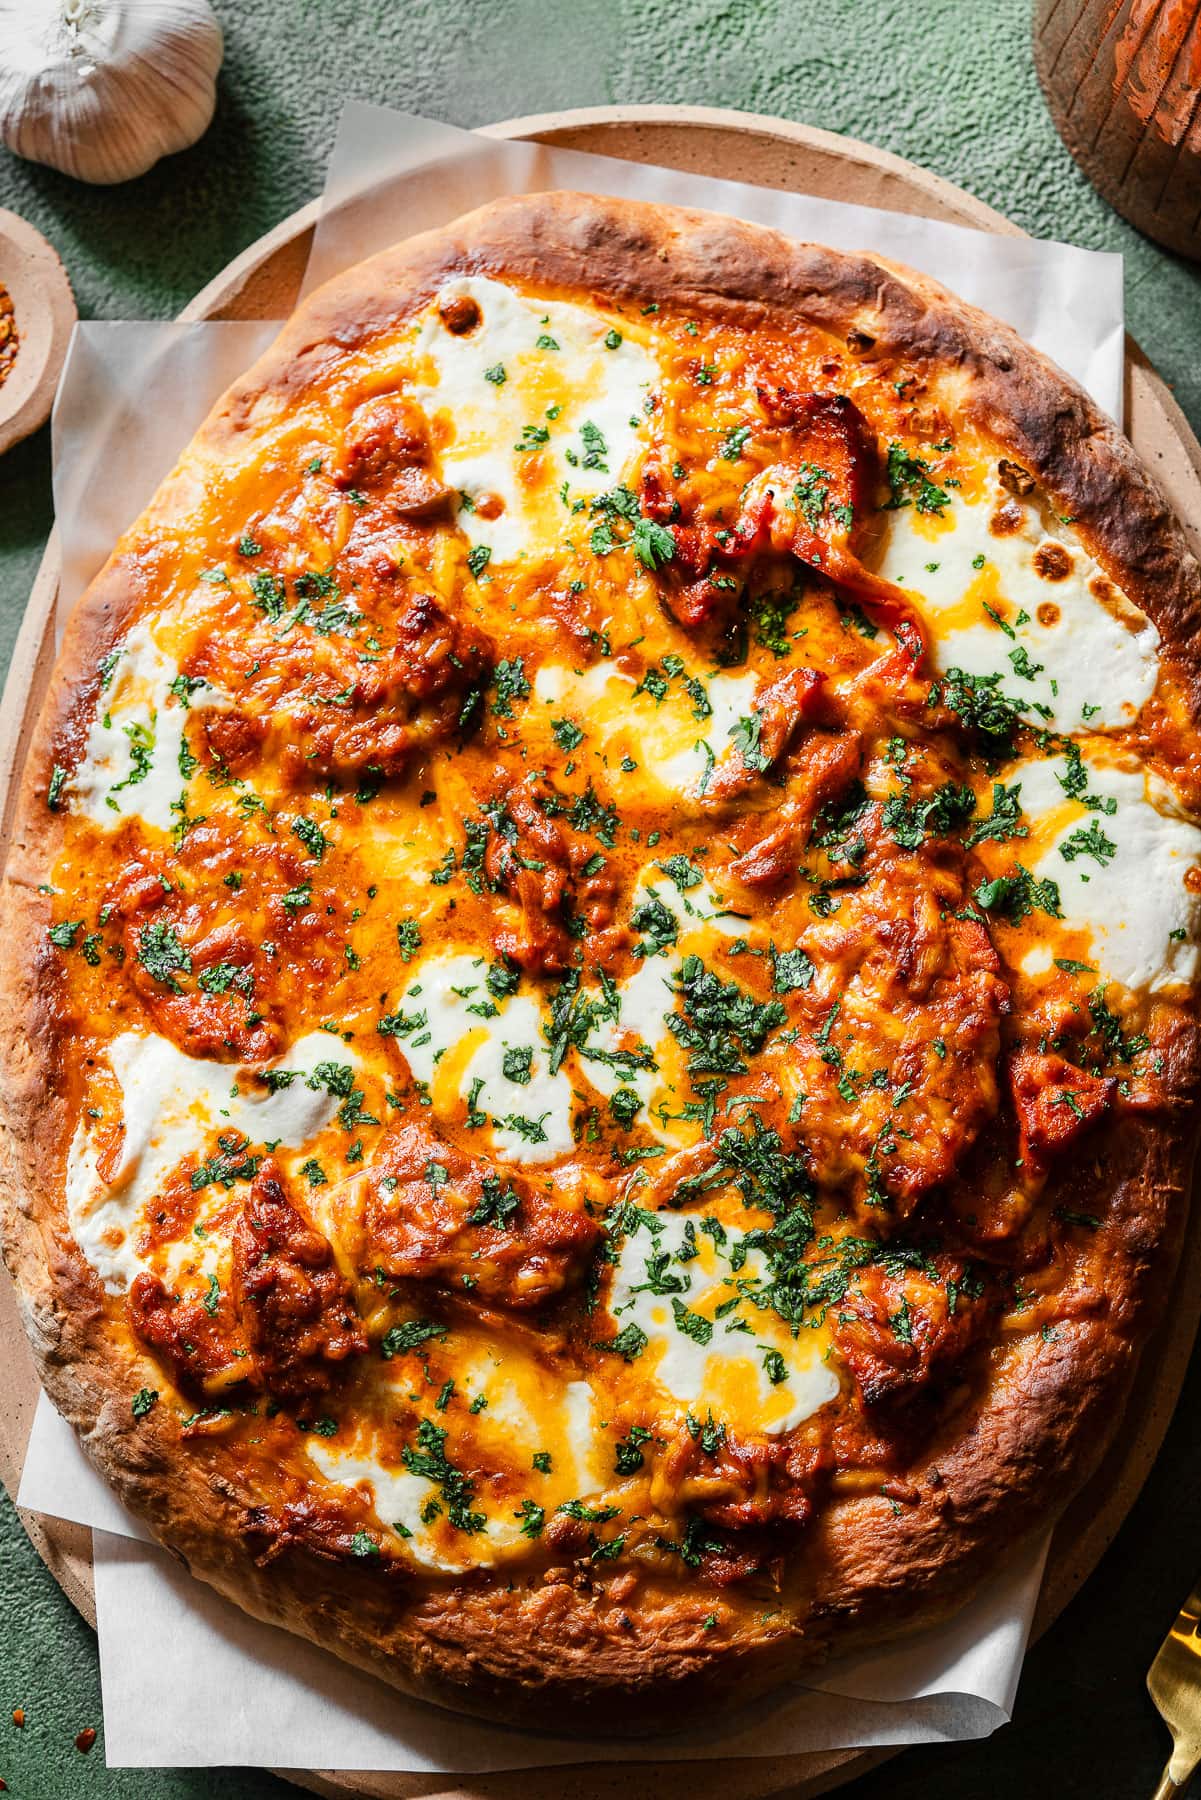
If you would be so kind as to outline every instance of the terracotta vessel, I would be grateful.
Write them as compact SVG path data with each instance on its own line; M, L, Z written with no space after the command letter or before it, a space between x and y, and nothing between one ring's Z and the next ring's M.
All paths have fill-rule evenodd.
M1052 117L1070 151L1099 192L1138 228L1179 253L1201 261L1201 0L1038 0L1034 26L1034 61Z

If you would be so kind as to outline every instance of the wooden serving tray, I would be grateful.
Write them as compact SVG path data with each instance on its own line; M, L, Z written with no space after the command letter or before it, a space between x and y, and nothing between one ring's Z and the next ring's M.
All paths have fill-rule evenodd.
M565 147L873 206L1009 235L1022 235L1009 220L958 188L894 155L818 129L766 117L707 108L643 106L589 109L521 118L485 128L489 136L533 139ZM888 1751L839 1751L806 1756L695 1763L590 1765L469 1777L286 1771L297 1787L341 1800L621 1800L652 1787L658 1800L812 1800L884 1761ZM1100 1469L1055 1531L1034 1627L1036 1637L1060 1614L1107 1549L1148 1475L1176 1402L1201 1317L1201 1206L1193 1205L1174 1298L1144 1356L1122 1433ZM14 651L0 712L0 867L8 850L17 777L53 662L59 560L55 534L50 536ZM318 212L315 200L248 248L184 309L183 320L285 318L295 305ZM1126 431L1165 491L1201 556L1201 448L1169 391L1131 339L1127 338ZM14 1498L39 1388L10 1284L0 1279L0 1477ZM22 1512L32 1542L76 1607L94 1625L90 1532L77 1526Z

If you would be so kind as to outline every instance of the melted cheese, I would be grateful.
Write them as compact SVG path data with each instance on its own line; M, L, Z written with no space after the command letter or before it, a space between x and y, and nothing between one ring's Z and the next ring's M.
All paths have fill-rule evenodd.
M488 1143L496 1155L509 1162L540 1163L564 1154L574 1147L571 1120L573 1097L571 1081L560 1071L552 1076L542 1035L543 1016L533 999L519 995L494 999L485 985L487 966L480 958L461 955L429 958L419 966L406 993L405 1012L423 1020L399 1042L415 1078L430 1085L436 1117L456 1114L466 1099L476 1112L489 1114ZM505 1074L506 1053L520 1052L530 1048L529 1080ZM527 1123L522 1128L508 1122L516 1117Z
M441 1570L465 1568L470 1565L447 1560L439 1550L434 1536L422 1521L422 1509L437 1498L437 1490L431 1482L402 1468L388 1468L371 1456L346 1450L313 1436L306 1444L307 1455L327 1481L338 1486L365 1488L379 1525L403 1541L406 1554L424 1566Z
M1086 760L1087 796L1102 800L1108 811L1069 798L1060 779L1069 777L1066 760L1026 761L1005 778L1021 785L1021 805L1031 833L1023 858L1036 878L1057 884L1066 929L1086 935L1088 955L1101 974L1135 991L1158 991L1196 979L1201 937L1201 903L1195 888L1185 880L1201 860L1201 830L1180 816L1167 789L1142 768L1127 768L1097 760ZM1039 945L1028 953L1023 966L1032 973L1048 966L1052 952Z
M103 680L83 760L72 782L76 805L104 829L113 828L121 818L135 816L160 830L169 831L179 818L178 804L186 784L179 764L187 710L170 688L181 672L159 646L148 626L142 622L132 627Z
M659 371L647 350L630 336L628 322L611 323L590 310L559 302L531 302L503 284L484 277L458 277L443 286L438 305L465 297L475 300L483 319L469 334L449 332L436 305L425 318L416 341L419 377L412 391L436 425L444 479L468 498L458 522L473 544L486 547L498 562L520 558L534 545L554 544L577 518L558 496L565 481L570 501L587 500L619 484L639 448L646 396ZM497 499L503 508L488 517Z
M135 1243L138 1224L167 1177L183 1160L202 1154L220 1132L237 1132L254 1145L273 1143L298 1150L308 1145L331 1119L338 1104L322 1085L312 1090L305 1079L322 1061L350 1059L340 1042L317 1031L298 1041L275 1069L294 1073L296 1080L274 1093L253 1084L255 1069L191 1058L161 1037L124 1033L110 1044L107 1056L122 1093L123 1136L119 1153L110 1173L100 1171L96 1141L81 1120L70 1149L67 1176L68 1215L75 1241L110 1293L124 1292L145 1264Z
M934 664L941 672L957 667L973 675L1001 674L1000 690L1033 720L1065 733L1117 729L1131 723L1154 689L1158 674L1158 633L1154 624L1115 591L1081 545L1045 535L1036 510L996 488L979 502L955 498L938 519L907 507L888 513L878 572L912 593L930 633ZM997 537L988 525L1000 503L1021 510L1021 528ZM1037 572L1040 555L1048 567L1071 566L1062 579L1049 579Z
M828 1344L823 1331L805 1330L794 1338L776 1314L739 1295L742 1287L763 1281L767 1264L761 1250L744 1246L745 1233L725 1224L711 1236L702 1218L678 1213L643 1214L624 1240L606 1301L616 1333L633 1324L645 1335L648 1344L635 1361L639 1376L654 1382L664 1403L711 1410L715 1418L742 1432L777 1434L793 1429L838 1394L841 1382L825 1356Z
M643 1104L642 1122L664 1141L691 1141L696 1135L695 1125L678 1117L680 1095L688 1090L683 1055L667 1021L677 1010L676 982L685 953L699 954L708 962L721 939L744 934L750 926L705 879L683 890L653 864L644 870L630 900L631 919L649 899L660 903L675 919L678 935L674 946L645 956L632 976L616 984L617 1016L600 1017L580 1057L589 1080L607 1099L621 1088L636 1090ZM638 1051L642 1046L651 1050L654 1068L624 1067L587 1054L591 1050L610 1057L620 1051Z
M454 1348L428 1351L431 1381L442 1382L443 1370L453 1366L454 1394L443 1409L424 1414L445 1436L445 1456L453 1466L478 1470L508 1466L518 1475L499 1484L476 1478L468 1509L485 1521L479 1530L464 1532L450 1519L437 1483L396 1455L396 1439L361 1423L347 1428L347 1441L309 1437L306 1452L329 1483L364 1488L379 1526L399 1540L393 1547L425 1567L452 1573L519 1554L524 1544L522 1502L532 1503L548 1517L558 1507L596 1495L611 1483L613 1453L606 1454L595 1394L585 1380L562 1381L515 1341L500 1346L470 1329L455 1335ZM413 1391L413 1369L402 1363L385 1365L381 1377L389 1410L403 1416L421 1390ZM411 1445L418 1443L416 1416L401 1435Z
M580 754L599 755L617 782L623 760L633 765L639 793L660 789L665 799L702 797L713 772L734 756L733 736L741 719L750 718L762 683L754 671L688 674L702 683L709 712L698 720L696 702L679 679L671 679L662 698L612 662L602 662L582 672L556 661L542 665L534 681L534 699L546 712L547 726L561 714L587 723L587 742Z

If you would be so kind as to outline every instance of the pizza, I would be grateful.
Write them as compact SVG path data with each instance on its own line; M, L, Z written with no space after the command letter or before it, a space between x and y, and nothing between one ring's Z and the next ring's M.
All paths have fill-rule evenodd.
M1183 1223L1198 1073L1199 567L1129 444L1072 382L1006 328L912 271L704 214L561 193L508 199L368 260L314 294L214 412L76 609L35 733L6 884L4 934L5 1246L46 1387L118 1494L193 1571L252 1613L301 1633L411 1693L502 1720L637 1732L747 1698L838 1653L950 1616L985 1574L1064 1509L1112 1438L1146 1334L1165 1307Z

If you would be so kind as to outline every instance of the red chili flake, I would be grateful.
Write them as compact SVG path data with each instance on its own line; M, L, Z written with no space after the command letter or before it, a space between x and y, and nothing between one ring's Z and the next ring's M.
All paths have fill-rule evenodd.
M89 1727L81 1731L75 1739L75 1748L82 1754L87 1754L93 1746L96 1740L97 1733L94 1728Z
M24 1727L25 1723L25 1710L21 1707L15 1707L12 1712L12 1721L15 1727L19 1729Z

